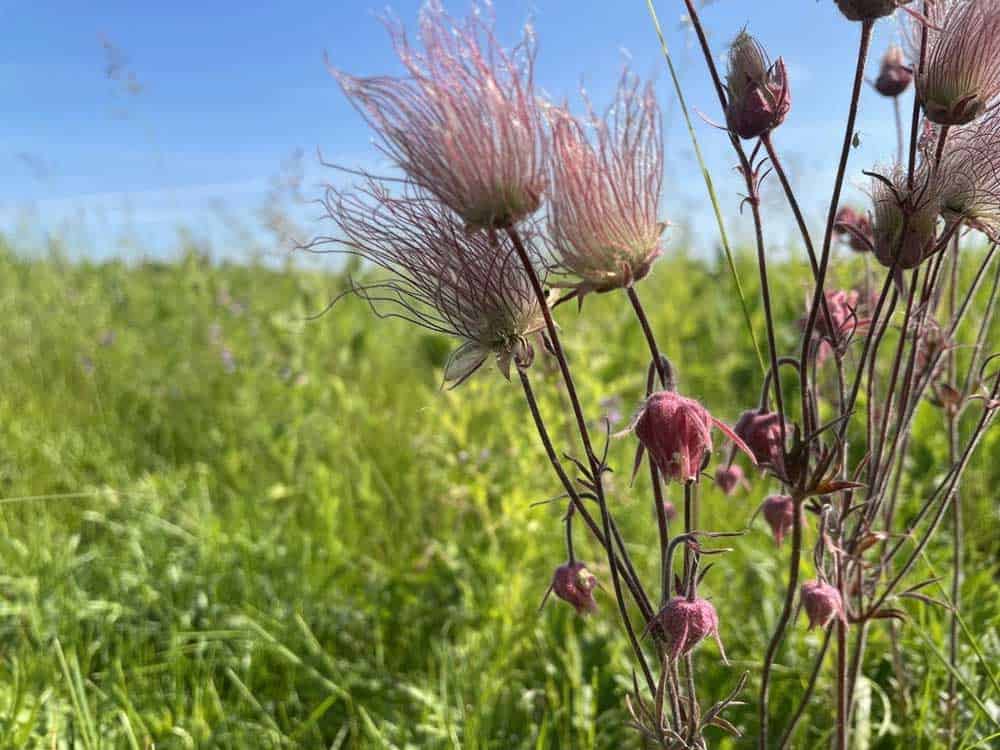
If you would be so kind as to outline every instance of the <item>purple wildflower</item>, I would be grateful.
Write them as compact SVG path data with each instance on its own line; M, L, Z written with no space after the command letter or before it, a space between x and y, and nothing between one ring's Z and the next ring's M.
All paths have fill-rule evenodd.
M1000 240L1000 108L993 108L987 114L966 126L950 128L938 167L938 180L940 187L943 217L950 222L961 222L988 235L994 241Z
M739 34L730 46L726 82L728 101L726 108L726 117L729 128L743 139L756 138L778 127L784 120L791 107L791 97L784 61L780 58L772 65L765 52L753 36L744 31Z
M557 568L553 577L550 589L559 598L573 606L579 614L583 615L593 612L598 608L592 592L597 585L597 579L581 562L565 564Z
M359 78L334 70L344 92L379 134L384 152L417 183L455 211L470 230L508 227L539 209L543 190L545 161L542 118L533 91L534 40L528 29L521 44L509 53L500 47L494 35L492 17L476 6L463 24L448 16L438 0L429 0L420 13L420 39L424 52L414 51L398 21L386 20L396 51L409 75L404 78L386 76Z
M941 198L938 181L933 178L926 166L919 169L911 189L908 184L906 172L902 167L896 166L887 177L876 177L872 179L871 196L873 207L873 220L874 254L882 266L894 267L899 271L911 269L920 264L933 250L937 231L938 215L941 208Z
M885 97L894 98L900 96L910 85L913 79L913 71L905 62L904 50L897 45L891 45L886 51L881 62L880 72L874 83L874 88Z
M801 601L809 620L809 630L815 627L826 628L835 618L847 624L847 619L841 595L837 588L821 580L803 583L800 590Z
M705 599L699 598L690 599L678 596L671 599L656 616L655 622L666 644L668 657L673 660L689 653L703 640L710 635L714 636L724 661L725 654L722 642L718 632L719 622L717 613L713 605Z

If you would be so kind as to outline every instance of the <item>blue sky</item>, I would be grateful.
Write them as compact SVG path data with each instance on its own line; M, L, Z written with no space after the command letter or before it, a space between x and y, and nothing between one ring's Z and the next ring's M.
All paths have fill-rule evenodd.
M275 186L301 152L302 198L317 197L321 181L337 178L317 164L317 148L327 160L350 166L379 167L370 133L323 67L324 50L337 67L362 75L400 70L378 16L388 6L412 29L419 9L419 0L341 0L287 4L177 1L168 3L102 2L80 3L55 0L44 3L0 2L0 91L5 110L0 118L0 228L30 245L49 236L63 236L67 252L101 257L169 251L182 229L212 244L216 253L239 257L255 244L267 251L277 244L260 230L260 210L270 196L286 194ZM713 252L715 235L704 192L644 1L584 2L577 0L494 0L500 38L513 43L523 23L531 17L540 43L536 78L542 91L556 98L574 97L582 80L596 103L607 99L626 58L639 74L655 77L668 121L666 219L692 227L694 252ZM839 145L859 28L841 18L832 0L716 0L705 7L702 15L720 59L727 41L746 24L773 56L784 56L790 72L794 109L775 137L811 216L822 214ZM691 106L715 120L721 119L702 59L681 23L681 0L656 2ZM852 157L852 180L860 184L860 170L891 159L895 141L891 104L869 90L859 120L861 144ZM698 119L697 130L737 236L746 236L748 220L735 215L739 182L730 174L733 158L725 136ZM792 241L791 227L773 183L768 190L770 241L782 247ZM894 22L883 22L877 30L874 56L899 36ZM308 230L319 230L310 207L292 208ZM445 0L450 11L464 15L469 0Z

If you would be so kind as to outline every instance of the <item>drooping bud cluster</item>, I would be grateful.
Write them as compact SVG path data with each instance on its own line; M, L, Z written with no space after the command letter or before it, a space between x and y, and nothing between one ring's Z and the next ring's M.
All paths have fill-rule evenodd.
M597 606L593 593L597 585L597 579L581 562L565 564L557 568L552 579L551 590L559 598L573 606L579 614L585 615L596 610Z
M964 125L982 114L1000 93L1000 0L963 0L945 4L932 20L938 23L927 31L926 61L917 78L917 92L928 120L940 125Z
M896 98L906 91L913 79L913 71L906 63L903 49L897 45L891 45L883 56L879 74L874 83L874 88L885 97Z
M333 71L343 90L379 134L386 154L416 183L454 210L470 229L507 227L538 210L545 185L544 141L542 120L533 89L534 42L529 32L513 52L504 51L497 42L489 14L476 7L464 24L451 19L436 0L430 1L421 10L420 31L423 53L412 49L399 23L387 22L397 52L409 76L404 78L387 77L356 78L340 71Z
M776 544L781 545L785 536L794 528L795 503L792 498L786 495L775 495L767 498L762 505L762 515L772 531Z
M588 124L596 135L596 143L587 137L586 126L561 107L552 107L549 114L552 123L551 196L549 212L549 229L558 271L578 278L573 284L583 295L590 291L603 292L626 287L646 276L660 252L660 238L666 225L657 217L663 177L663 144L660 112L651 83L641 88L638 80L625 72L619 84L616 100L603 118L591 112Z
M696 481L702 468L713 448L711 433L713 425L721 430L741 449L746 449L739 437L728 427L710 415L699 402L679 395L672 391L660 391L647 398L633 424L634 432L664 478L672 481L687 482Z
M713 605L705 599L699 598L690 599L678 596L671 599L656 616L655 625L666 646L669 659L674 660L689 653L702 641L710 635L714 637L725 661L725 654L722 642L718 632L719 622L717 613Z
M854 251L860 253L872 251L873 237L871 223L866 213L860 212L849 206L842 206L836 215L834 228L840 240L845 243Z
M783 122L791 107L791 95L784 63L781 57L772 65L766 54L753 36L743 31L736 38L730 46L726 82L728 97L726 112L727 126L743 139L756 138L776 128Z
M825 629L835 618L847 624L847 619L840 593L837 588L821 580L816 580L802 584L800 591L801 600L808 617L810 630L817 626Z
M728 496L734 494L738 487L749 487L749 483L746 479L743 471L740 466L734 464L727 466L719 466L715 475L715 484Z
M770 469L780 478L785 478L786 472L782 439L781 418L777 413L764 410L750 410L743 413L733 428L735 432L747 446L759 466ZM790 427L785 423L786 434Z
M898 7L909 2L911 0L836 0L837 6L846 18L852 21L873 21L892 14Z
M912 189L908 184L905 170L897 166L888 177L873 178L871 185L871 195L873 206L873 220L874 252L877 259L884 266L901 270L911 269L919 265L933 250L937 234L938 218L941 206L938 180L934 179L927 168L921 169L915 177Z

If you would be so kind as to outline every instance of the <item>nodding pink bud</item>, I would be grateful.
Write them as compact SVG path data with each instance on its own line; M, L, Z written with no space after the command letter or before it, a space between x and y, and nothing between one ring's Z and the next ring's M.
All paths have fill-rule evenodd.
M557 568L552 579L551 590L559 598L573 606L579 614L583 615L596 611L597 605L593 595L593 591L597 584L597 579L581 562L565 564Z
M780 479L786 476L782 438L781 417L776 413L763 410L750 410L743 413L734 427L736 434L745 442L759 466L771 469ZM786 433L789 428L786 421Z
M926 55L926 62L921 68L917 83L917 91L927 119L939 125L963 125L969 123L985 111L1000 93L1000 0L972 0L944 4L933 14L936 28L928 29Z
M843 206L839 210L835 220L834 228L840 240L848 245L851 250L860 253L867 252L872 249L873 238L870 220L866 214L857 211L849 206Z
M749 487L743 471L738 465L731 465L729 466L720 466L717 470L715 476L715 484L728 496L733 494L739 486Z
M873 231L875 256L882 265L900 271L914 268L927 258L933 250L937 234L938 218L941 207L940 186L938 180L925 169L919 171L910 188L905 170L897 165L888 178L873 178L871 192L874 212Z
M911 0L836 0L837 5L846 18L852 21L872 21L890 15L900 6L909 2Z
M647 398L633 424L636 435L665 479L683 482L696 481L708 456L713 448L711 433L713 425L721 430L742 449L747 449L730 428L711 416L699 402L679 395L672 391L660 391Z
M770 527L777 545L781 545L785 535L791 531L794 525L795 504L791 496L775 495L767 498L764 502L762 508L763 517Z
M667 521L670 522L674 520L677 516L677 510L674 504L668 500L664 500L663 503L664 514Z
M832 620L838 619L847 625L847 620L840 593L835 587L823 581L817 580L802 584L800 592L802 604L809 619L809 630L815 627L826 628Z
M672 598L660 611L654 621L666 645L669 659L674 660L689 653L703 640L710 635L714 636L724 661L726 657L720 636L718 632L719 622L717 613L713 605L704 599L696 598L692 600L680 596Z
M874 88L884 96L892 98L900 96L909 86L913 79L913 73L910 67L906 65L902 48L897 45L891 45L883 57L879 74L874 83Z
M784 63L781 57L772 65L766 54L753 36L743 31L734 39L729 51L726 84L728 99L726 110L727 123L730 129L744 139L756 138L778 127L784 120L791 107L791 95Z

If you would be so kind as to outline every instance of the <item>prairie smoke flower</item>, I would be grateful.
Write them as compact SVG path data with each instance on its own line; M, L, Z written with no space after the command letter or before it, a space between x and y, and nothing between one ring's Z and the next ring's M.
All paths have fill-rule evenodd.
M920 168L914 179L913 189L908 188L906 171L897 165L888 178L874 176L870 193L873 205L873 247L876 258L884 267L896 267L897 271L908 270L920 264L933 250L936 237L938 216L941 206L939 183L929 172L926 166Z
M931 17L940 29L928 29L925 64L919 72L916 83L918 92L927 119L939 125L963 125L977 118L1000 93L1000 0L967 0L945 4Z
M762 505L762 515L772 531L776 544L781 545L785 535L791 531L794 524L795 504L791 496L781 495L775 495L767 498Z
M938 167L937 175L940 186L943 218L949 222L961 222L986 234L994 241L1000 240L1000 108L994 108L981 118L965 126L950 129Z
M602 118L591 111L587 123L595 136L589 139L583 124L562 107L550 108L551 138L549 228L557 271L580 279L574 285L580 295L628 287L645 276L660 253L660 237L666 225L657 217L663 177L663 147L661 118L652 83L641 87L637 78L624 73L614 103Z
M801 600L808 617L810 630L817 626L824 629L836 618L847 624L847 619L840 593L837 588L821 580L816 580L802 584L800 591Z
M741 486L745 488L749 488L749 483L745 478L743 470L737 465L719 466L715 475L715 483L723 492L727 496L734 494L737 488Z
M338 232L337 236L316 238L307 248L313 252L339 252L357 256L389 272L391 278L351 289L367 301L378 316L401 318L429 330L459 338L462 342L446 365L445 380L457 387L493 355L503 375L508 378L511 360L520 368L529 367L535 354L529 339L544 328L544 318L526 273L505 235L495 232L468 233L454 215L437 200L410 186L401 196L392 196L381 182L370 178L365 186L349 194L329 187L323 203Z
M818 363L822 364L832 351L832 346L850 338L854 332L865 329L870 324L870 320L861 318L859 311L860 294L856 291L830 290L825 292L826 302L833 330L829 329L826 315L819 316L816 321L815 333L819 341L817 352ZM807 321L807 317L800 320L803 329Z
M892 14L899 7L906 4L911 0L836 0L837 6L846 18L853 21L872 21Z
M725 654L722 642L718 632L719 622L717 613L713 605L705 599L699 598L690 599L678 596L671 599L656 616L655 623L666 645L668 657L673 660L689 653L703 640L710 635L714 636L724 661Z
M597 579L581 562L563 564L556 569L549 589L559 598L573 606L579 614L583 615L593 612L598 608L592 592L597 585Z
M849 206L844 206L839 209L835 219L834 229L837 233L840 240L848 245L851 250L860 253L867 252L872 249L873 238L870 220L867 214L860 212Z
M761 409L745 411L734 426L733 430L749 449L756 463L763 468L769 468L781 479L786 477L786 469L784 459L784 447L782 443L781 418L777 413ZM791 427L786 423L786 434Z
M905 62L903 49L897 45L891 45L883 56L879 74L874 83L876 91L886 97L894 98L900 96L911 84L913 77L913 71Z
M404 78L386 76L359 78L333 71L345 94L379 134L384 152L417 183L455 211L471 230L508 227L539 209L544 185L543 125L533 91L534 39L528 31L520 45L509 53L500 47L494 35L492 17L475 7L466 21L460 24L447 15L437 0L430 0L420 12L420 36L424 52L412 49L399 22L386 20L396 51L409 75Z
M679 395L672 391L660 391L647 398L633 422L632 427L643 448L649 452L651 459L665 479L682 482L696 481L713 447L711 435L713 425L723 432L740 448L751 455L741 439L727 426L710 415L699 402Z
M743 139L755 138L771 131L783 122L791 106L791 96L785 66L781 57L772 65L765 52L752 35L742 31L729 47L726 83L728 98L726 114L728 127Z

